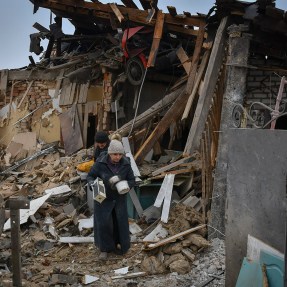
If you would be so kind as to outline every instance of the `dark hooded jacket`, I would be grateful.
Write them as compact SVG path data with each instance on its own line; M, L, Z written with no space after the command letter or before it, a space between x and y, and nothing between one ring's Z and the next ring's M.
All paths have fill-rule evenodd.
M117 175L123 180L127 180L130 188L132 188L135 184L135 179L128 157L127 159L124 155L118 164L114 165L110 162L110 158L108 154L105 154L100 156L93 166L88 174L87 179L88 182L94 181L98 177L103 180L106 190L106 198L101 204L94 200L94 233L95 243L102 252L112 252L117 250L117 244L120 244L122 253L126 253L130 246L129 226L128 222L127 201L127 194L120 195L117 191L112 189L109 183L109 180L112 176Z
M99 158L100 154L101 156L105 153L107 152L109 146L110 140L108 140L106 146L102 149L101 149L98 147L97 146L94 150L94 161L95 161Z

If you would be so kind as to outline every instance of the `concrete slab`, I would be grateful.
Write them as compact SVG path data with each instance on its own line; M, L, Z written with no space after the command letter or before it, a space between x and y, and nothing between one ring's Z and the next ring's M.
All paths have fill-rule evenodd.
M255 237L284 253L284 237L286 210L286 182L287 160L287 150L286 146L287 138L287 131L279 130L232 129L227 131L228 145L227 193L226 212L226 286L234 286L244 257L246 256L248 234Z

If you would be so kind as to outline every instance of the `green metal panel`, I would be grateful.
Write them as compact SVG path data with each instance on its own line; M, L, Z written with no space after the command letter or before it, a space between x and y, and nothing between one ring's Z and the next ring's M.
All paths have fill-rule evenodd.
M160 185L155 186L147 185L145 186L140 186L142 187L135 186L135 191L138 197L143 209L144 210L154 204L155 200L157 196ZM137 217L137 213L135 209L131 199L129 195L128 198L127 203L128 211L128 215L129 217L134 219Z

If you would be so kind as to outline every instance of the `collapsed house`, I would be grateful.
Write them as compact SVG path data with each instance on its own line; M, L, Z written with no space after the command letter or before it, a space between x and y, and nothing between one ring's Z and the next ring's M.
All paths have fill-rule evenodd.
M252 235L283 252L283 237L282 226L273 224L284 215L281 195L285 184L280 185L280 193L273 196L274 205L270 204L270 197L265 197L264 214L248 213L262 195L264 188L253 186L254 196L247 207L246 198L238 196L245 187L248 195L248 186L265 177L267 195L274 186L266 182L271 177L262 172L247 180L254 164L270 164L277 156L266 157L263 151L253 158L244 147L252 148L249 141L257 147L265 141L285 155L276 138L279 133L261 133L268 129L286 129L285 103L286 93L286 13L275 7L274 0L249 3L232 0L218 0L208 15L178 14L175 7L167 6L168 14L157 8L157 1L140 0L143 9L139 9L133 1L122 1L124 5L103 4L98 1L32 1L35 13L39 7L50 9L56 17L48 29L37 22L33 25L38 32L31 35L30 52L42 54L41 39L48 39L49 43L38 64L29 56L30 64L20 69L1 71L0 91L1 145L1 174L0 199L3 203L13 196L25 196L32 200L42 199L30 217L34 223L45 227L46 233L63 243L90 242L92 237L86 239L69 239L74 233L68 227L74 228L82 218L88 220L83 204L85 192L76 167L90 151L96 130L118 133L123 137L126 151L134 161L133 168L140 181L138 188L130 194L129 216L150 225L140 234L147 236L152 230L159 238L147 238L145 248L148 252L164 245L165 262L152 255L138 259L141 264L138 276L175 271L185 273L189 271L197 253L210 245L205 238L226 236L227 267L226 286L234 286L246 249L247 235ZM36 266L26 277L33 282L53 280L54 284L61 283L59 270L38 275ZM233 221L242 216L236 204L242 203L254 224L248 227L244 217L234 228ZM75 35L65 35L61 29L62 18L67 18L75 27ZM266 227L255 228L255 218L263 219L273 231L269 235L263 234ZM287 165L280 158L280 166L276 175L281 176ZM89 234L90 228L80 229L81 238ZM47 243L39 233L40 239L34 244ZM0 227L4 226L4 207ZM48 259L43 265L52 266ZM287 137L282 130L279 137ZM46 245L37 248L45 251ZM147 266L159 266L152 270ZM230 205L225 207L227 197ZM238 249L233 248L236 240ZM56 194L49 192L54 189Z

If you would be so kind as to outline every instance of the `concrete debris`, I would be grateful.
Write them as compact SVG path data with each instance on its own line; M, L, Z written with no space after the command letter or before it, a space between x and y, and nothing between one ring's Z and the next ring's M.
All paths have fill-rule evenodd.
M82 278L82 283L86 285L89 284L90 284L99 280L99 277L88 275L84 275L83 280Z
M141 265L142 270L143 270L150 274L157 274L164 273L166 270L164 265L163 265L155 256L145 257Z
M180 259L182 260L177 260L171 263L169 266L171 272L177 272L179 274L185 274L189 272L191 268L191 267L188 261L184 260Z

